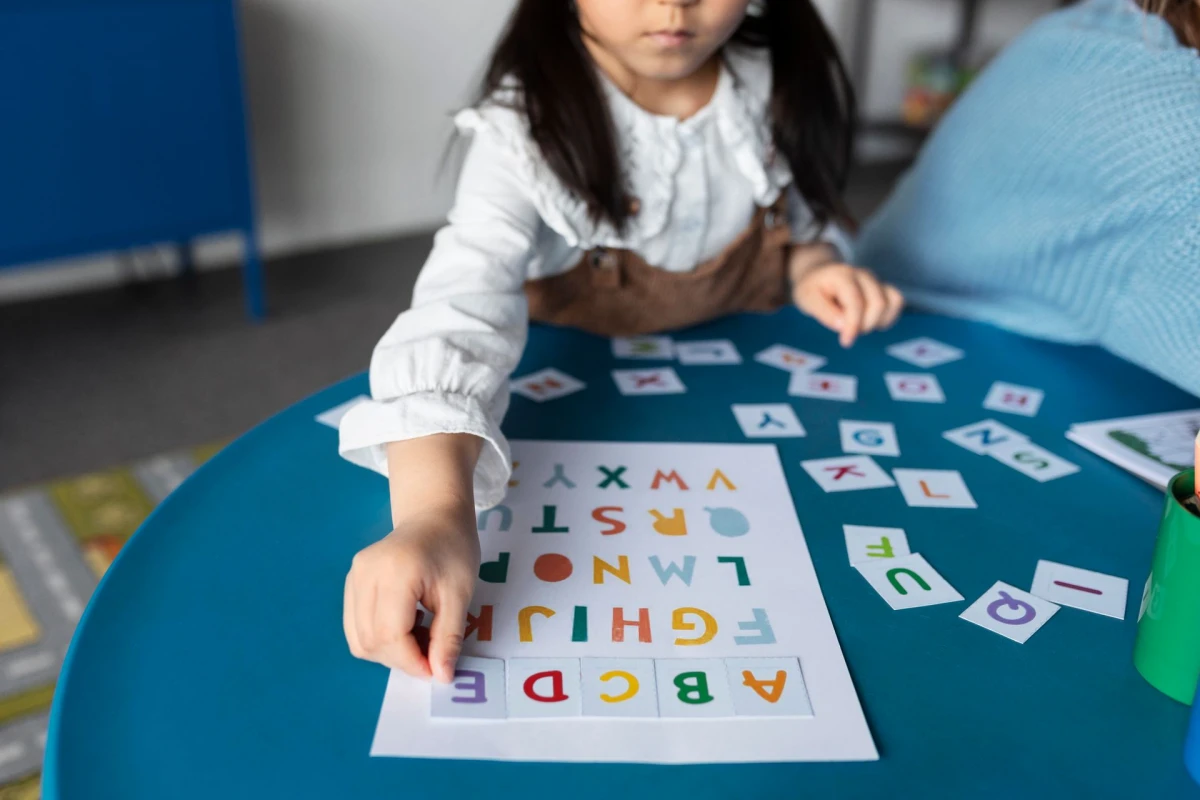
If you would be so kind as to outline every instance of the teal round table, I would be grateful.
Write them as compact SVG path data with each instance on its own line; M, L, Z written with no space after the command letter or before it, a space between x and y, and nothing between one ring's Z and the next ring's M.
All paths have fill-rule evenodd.
M1131 667L1136 615L1162 505L1161 493L1065 440L1069 423L1193 407L1198 400L1099 350L1039 343L976 324L916 314L848 351L794 311L767 317L737 316L679 334L680 339L732 338L747 361L739 366L678 366L687 395L621 397L608 373L616 366L607 341L570 331L535 327L518 375L552 365L587 382L587 390L541 406L516 396L504 427L512 438L682 442L744 442L730 404L791 401L809 434L777 445L840 642L881 753L880 762L689 766L538 764L370 758L368 754L387 679L385 668L352 659L341 635L342 584L353 554L391 528L385 480L338 459L335 431L314 422L315 415L367 390L366 377L351 378L282 412L231 444L168 497L124 548L98 588L76 633L54 698L42 791L52 800L189 800L193 798L638 797L1139 798L1200 797L1184 770L1181 751L1189 710L1150 688ZM893 612L848 565L841 525L846 521L921 531L923 553L970 602L999 580L1028 588L1037 559L1054 560L1130 578L1125 621L1065 609L1023 646L958 619L964 603ZM894 465L961 470L980 508L968 517L906 506L899 492L824 494L800 467L800 460L840 454L839 418L893 421L904 452ZM1042 388L1047 398L1037 418L998 417L1083 469L1078 475L1043 484L944 440L941 432L996 415L980 405L995 380ZM962 348L968 357L934 369L949 400L945 405L893 402L885 389L884 371L919 371L885 354L884 346L923 334ZM749 356L779 341L830 357L825 371L859 376L857 404L786 397L786 377Z

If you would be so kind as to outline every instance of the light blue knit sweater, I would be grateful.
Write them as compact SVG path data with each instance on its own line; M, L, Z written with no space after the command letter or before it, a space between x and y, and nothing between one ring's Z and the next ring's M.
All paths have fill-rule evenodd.
M952 315L985 320L1032 336L1074 343L1097 343L1200 396L1200 53L1179 45L1162 19L1144 14L1129 0L1092 0L1044 18L1011 45L984 73L951 110L883 210L865 226L855 258L904 290L913 305Z

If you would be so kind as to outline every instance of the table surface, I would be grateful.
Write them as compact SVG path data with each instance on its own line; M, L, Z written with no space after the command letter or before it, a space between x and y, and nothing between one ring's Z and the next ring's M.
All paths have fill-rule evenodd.
M126 546L98 588L72 643L55 697L43 782L47 798L456 797L481 787L494 796L753 797L820 795L847 797L1200 797L1184 770L1181 751L1189 710L1148 687L1130 663L1136 615L1162 507L1161 493L1063 439L1070 422L1196 407L1194 398L1099 350L1034 342L983 325L915 314L848 351L794 311L726 319L679 334L678 339L731 338L747 360L742 366L678 366L687 395L622 398L607 373L616 366L607 341L563 329L535 328L518 375L552 365L588 382L587 390L542 406L516 396L504 428L512 438L684 442L744 442L730 404L791 401L810 434L777 443L825 597L882 757L877 763L659 766L496 763L370 758L368 753L387 678L384 668L352 659L341 636L342 587L352 555L390 529L386 481L337 458L335 431L315 423L314 415L367 390L364 376L349 379L279 414L230 445L168 498ZM1066 608L1023 646L957 618L967 603L893 612L847 564L842 523L904 527L912 544L971 602L999 579L1026 588L1041 557L1130 578L1130 595L1124 622ZM898 491L824 494L799 466L801 459L839 455L838 418L893 421L904 453L885 466L960 469L979 504L978 511L908 508ZM942 431L994 416L1084 468L1078 475L1043 484L943 440ZM883 353L885 345L925 334L966 350L966 359L934 369L950 401L944 405L893 402L882 379L885 371L917 371ZM787 376L748 357L777 341L829 356L827 371L859 376L857 404L786 397ZM981 401L995 379L1046 389L1046 403L1033 420L985 411Z

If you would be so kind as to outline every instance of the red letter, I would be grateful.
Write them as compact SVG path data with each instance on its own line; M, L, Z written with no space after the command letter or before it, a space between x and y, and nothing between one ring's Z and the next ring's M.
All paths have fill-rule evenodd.
M601 531L602 535L613 535L618 534L626 530L627 526L623 521L609 517L606 513L623 513L623 507L600 507L593 511L592 516L594 520L613 526L608 529Z
M529 698L539 702L547 703L564 701L568 699L563 688L563 676L561 670L554 670L536 673L528 677L523 684L523 691ZM551 696L544 696L537 693L536 684L547 677L551 680L552 692Z
M669 474L664 475L661 470L657 470L651 486L652 491L659 489L661 481L672 482L676 483L680 490L687 491L688 487L681 477L673 469Z

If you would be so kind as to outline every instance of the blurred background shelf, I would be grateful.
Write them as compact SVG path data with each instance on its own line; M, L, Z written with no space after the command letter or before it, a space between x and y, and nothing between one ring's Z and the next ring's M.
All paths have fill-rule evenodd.
M940 103L949 104L986 59L980 48L980 25L982 13L987 0L942 0L942 4L957 15L954 36L945 45L937 63L931 65L931 71L941 70L941 83L952 82L958 84L952 88L940 87L941 97L937 91L930 93L930 103L938 107L922 108L920 102L921 87L910 85L906 103L913 102L914 108L897 110L894 116L867 113L863 108L859 131L860 141L866 137L885 137L910 148L909 157L913 155L936 124L936 120L945 109ZM880 32L880 9L888 0L858 0L855 5L849 65L861 106L871 91L871 72L877 52L876 39ZM1074 0L1055 0L1057 7L1069 5ZM914 66L911 62L904 67L910 74L910 83Z

